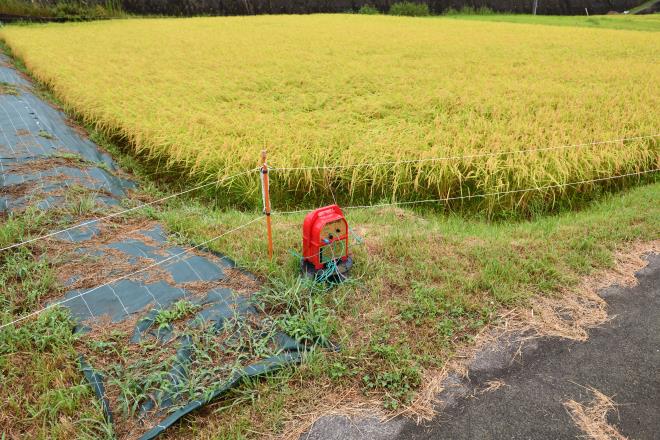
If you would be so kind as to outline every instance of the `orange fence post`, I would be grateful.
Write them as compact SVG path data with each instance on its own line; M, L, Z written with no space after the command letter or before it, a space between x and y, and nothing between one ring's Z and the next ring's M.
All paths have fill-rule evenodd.
M268 247L268 254L270 259L272 260L273 254L272 229L271 220L271 208L269 192L269 179L267 162L267 151L262 149L261 156L261 171L262 193L264 209L264 213L266 216L267 233Z

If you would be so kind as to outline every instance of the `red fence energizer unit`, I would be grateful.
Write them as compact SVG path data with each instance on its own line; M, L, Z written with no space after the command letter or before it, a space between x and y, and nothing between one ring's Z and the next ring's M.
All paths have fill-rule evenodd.
M311 212L306 216L303 226L303 264L314 271L324 269L329 262L333 261L347 270L352 262L348 255L348 224L339 206L335 205L325 206Z

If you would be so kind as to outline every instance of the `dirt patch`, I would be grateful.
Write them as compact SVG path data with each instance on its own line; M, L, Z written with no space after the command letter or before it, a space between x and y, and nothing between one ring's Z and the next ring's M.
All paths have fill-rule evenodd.
M34 182L24 182L19 184L0 187L0 195L11 198L16 199L24 197L34 192L35 188Z
M19 184L0 187L0 195L16 200L28 197L35 197L27 203L21 203L27 206L31 202L37 202L48 197L64 197L68 189L64 183L67 177L63 175L52 176L44 177L38 181L32 181L24 182ZM44 192L43 187L47 184L56 184L62 182L62 187L52 191ZM25 207L19 207L17 208L12 208L12 211L18 212Z
M112 281L117 278L139 270L143 270L140 274L127 278L149 283L161 280L174 284L168 272L156 266L147 270L144 269L153 264L154 260L141 257L134 257L130 261L126 258L126 254L116 249L104 248L101 256L76 255L75 253L69 253L71 260L63 265L57 267L58 280L63 284L67 283L67 290L82 289L90 289Z
M66 197L72 189L76 188L88 193L92 193L100 195L112 196L107 190L96 190L85 187L86 180L82 178L69 176L63 173L54 175L44 176L37 180L28 181L17 184L0 187L0 195L14 199L19 199L28 196L37 196L39 201L47 196L54 197ZM60 187L45 193L43 189L46 184L56 185ZM31 174L41 171L36 169L35 170L25 171L25 174Z
M145 241L146 237L142 233L144 228L153 227L156 223L152 221L139 219L124 220L117 218L112 218L107 221L94 223L99 229L99 234L92 240L79 243L60 240L54 238L48 239L48 245L44 252L49 261L65 261L56 265L58 279L62 285L67 285L67 289L88 289L110 282L119 277L141 270L143 272L127 278L149 283L162 280L171 285L176 285L169 272L158 266L144 270L155 263L153 259L142 257L133 257L129 259L125 253L117 249L105 246L123 240L135 239ZM154 245L159 246L158 242L152 240ZM81 219L81 223L91 220Z

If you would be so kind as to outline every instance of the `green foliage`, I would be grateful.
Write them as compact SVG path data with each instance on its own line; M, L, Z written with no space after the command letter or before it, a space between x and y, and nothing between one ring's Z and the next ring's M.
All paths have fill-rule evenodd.
M47 2L23 0L0 0L0 13L12 15L46 18L55 18L69 20L89 20L119 17L124 15L122 9L120 0L93 1L75 0L60 0L52 2Z
M73 332L74 325L69 318L68 311L62 308L53 308L39 315L37 319L19 327L9 326L0 331L0 355L10 354L19 351L28 351L36 353L56 353L69 350L78 337Z
M170 323L177 321L196 312L201 307L197 304L194 304L186 300L179 300L169 308L160 310L154 318L154 324L160 329L168 327Z
M38 135L46 139L51 140L55 139L55 137L50 133L42 129L42 130L39 131Z
M424 16L430 16L430 11L428 5L425 3L418 3L405 1L403 2L398 2L391 5L389 11L389 15L406 16L411 16L415 17Z
M386 410L395 410L402 404L407 404L411 402L415 389L421 384L421 373L419 369L411 366L389 369L387 370L379 371L372 375L367 375L363 376L363 382L365 387L369 390L377 390L386 392L383 404Z
M41 4L40 2L23 0L0 0L0 13L14 15L16 15L46 17L52 16L52 8Z
M421 372L418 362L413 360L410 349L385 342L390 336L385 329L382 334L376 335L369 348L368 356L371 364L362 368L367 373L362 376L362 384L367 392L372 391L384 392L383 404L386 409L391 410L397 409L400 405L410 403L415 391L421 382Z
M364 4L358 11L359 14L370 15L374 15L381 14L379 10L373 6L368 4Z
M660 19L657 14L639 15L611 15L594 17L580 16L538 16L519 14L503 14L499 13L485 14L464 14L455 10L448 10L443 15L456 19L527 24L531 24L568 27L588 27L600 29L608 29L629 30L653 32L660 32Z
M323 299L324 287L302 278L298 278L294 281L284 282L277 280L272 280L270 285L256 295L269 311L277 313L277 321L282 330L300 342L327 345L334 330L333 313L324 303Z
M55 288L55 277L48 263L44 259L36 258L26 247L22 247L2 258L3 269L0 273L0 303L4 308L16 312L29 311L39 304L41 298Z
M465 6L458 10L450 8L443 12L443 15L451 16L460 15L492 15L497 13L489 8L485 6L480 7L476 8L469 6Z
M49 220L49 216L41 210L31 208L26 210L19 215L10 214L8 218L4 220L0 227L0 247L5 247L15 243L23 241L29 238L32 231L41 229ZM0 261L11 254L4 253L0 255Z

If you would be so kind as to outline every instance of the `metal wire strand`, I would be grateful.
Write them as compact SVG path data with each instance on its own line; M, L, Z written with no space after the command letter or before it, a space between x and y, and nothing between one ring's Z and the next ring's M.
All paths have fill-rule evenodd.
M589 183L618 179L626 177L643 175L660 171L660 168L656 169L620 175L580 181L563 183L530 188L504 191L451 197L421 200L415 201L408 201L384 203L369 205L362 205L346 206L341 208L342 210L353 209L367 209L381 207L419 204L424 203L443 202L456 200L478 198L483 198L493 196L542 190L563 187L572 186ZM308 212L310 210L295 210L291 211L273 211L273 215L287 215Z
M264 218L266 216L260 216L252 220L215 237L204 241L185 250L133 272L119 277L66 299L52 303L36 311L30 313L7 323L0 325L0 330L34 316L36 316L47 310L59 305L61 305L78 298L82 298L87 295L104 287L109 286L117 282L131 277L163 264L215 241L225 236L241 229ZM126 312L128 311L124 308Z
M213 185L215 185L234 178L254 172L259 168L255 168L230 176L224 178L218 181L209 182L174 194L169 195L160 199L100 217L83 222L60 230L36 237L17 243L1 248L0 247L0 252L12 249L44 239L48 238L79 228L92 224L123 215L127 213L139 210L191 192Z
M345 169L374 166L393 165L454 160L497 156L513 154L527 154L535 152L549 151L572 148L576 148L615 143L660 137L660 133L659 134L647 135L586 143L527 149L523 150L508 150L496 152L479 153L470 155L438 157L406 160L375 162L368 162L356 164L342 165L314 166L286 167L274 167L268 169L271 171L287 171L318 170Z

